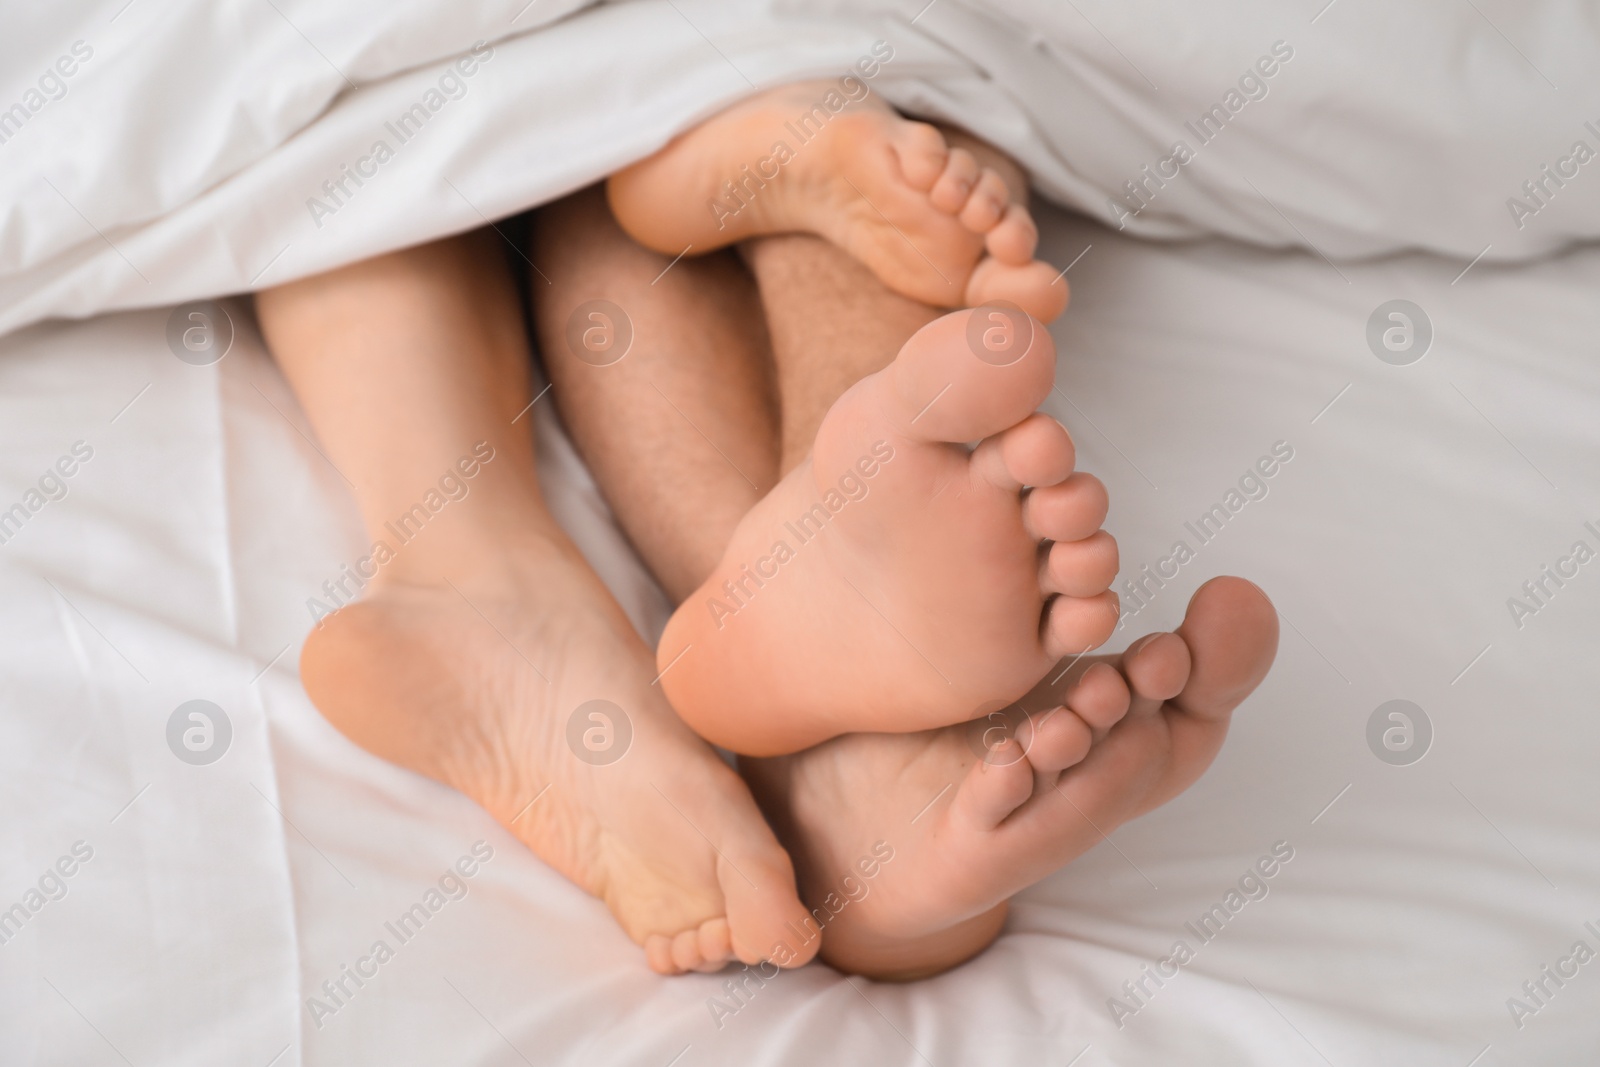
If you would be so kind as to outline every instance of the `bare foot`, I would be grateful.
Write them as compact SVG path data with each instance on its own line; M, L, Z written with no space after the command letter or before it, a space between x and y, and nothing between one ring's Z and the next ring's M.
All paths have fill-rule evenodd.
M1169 800L1199 777L1221 747L1232 711L1264 678L1276 653L1277 614L1258 588L1240 579L1219 577L1199 589L1178 632L1145 637L1120 656L1086 658L1052 686L1048 679L1019 703L1029 712L1020 729L982 755L986 720L914 734L846 735L798 755L740 762L748 781L796 861L804 897L813 905L813 926L822 925L822 957L841 970L886 979L911 979L948 969L984 949L1001 930L1008 898L1088 850L1110 829Z
M306 641L300 668L307 692L324 716L350 739L377 755L452 786L474 799L546 862L606 904L658 973L716 969L731 957L799 965L812 950L772 956L788 922L806 915L795 894L792 867L735 773L675 716L653 681L650 655L613 599L568 543L530 540L529 544L468 570L416 580L381 574L364 599L325 619ZM625 745L621 759L608 763L578 756L605 749ZM576 732L568 725L574 711L592 700L602 719L580 714Z
M1065 428L1034 411L1051 388L1055 371L1053 343L1044 329L1017 312L990 324L988 308L945 315L914 334L890 366L858 382L837 401L821 423L812 454L741 520L722 562L671 618L657 652L662 682L675 709L704 737L742 754L773 755L798 751L845 732L909 732L971 719L985 701L1018 699L1061 657L1085 652L1108 639L1116 623L1117 599L1108 589L1117 568L1116 542L1101 529L1108 501L1097 479L1073 472L1074 450Z
M660 253L707 252L754 236L805 231L825 238L860 259L893 291L938 308L1008 301L1049 323L1066 307L1067 287L1052 267L1033 258L1038 234L1018 189L1011 189L997 167L983 165L968 147L951 147L935 126L902 118L873 94L851 103L833 82L806 82L763 92L732 107L677 138L661 152L612 176L606 189L616 219L636 241Z

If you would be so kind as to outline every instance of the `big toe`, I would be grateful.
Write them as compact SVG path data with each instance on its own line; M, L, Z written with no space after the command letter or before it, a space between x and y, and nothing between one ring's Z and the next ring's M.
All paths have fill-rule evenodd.
M1192 598L1184 621L1177 632L1187 645L1193 664L1186 683L1174 701L1192 716L1209 719L1225 717L1261 683L1272 665L1278 644L1279 628L1276 610L1262 590L1245 579L1224 576L1207 581Z
M1055 348L1049 333L1037 321L1015 308L994 306L953 312L931 322L910 338L882 379L903 434L926 441L975 442L1022 422L1041 405L1055 383Z
M814 939L810 942L800 941L791 931L804 930L810 915L799 899L792 862L775 840L765 843L722 849L717 868L718 879L726 901L728 940L732 955L751 965L768 959L782 967L798 966L811 960L820 944Z

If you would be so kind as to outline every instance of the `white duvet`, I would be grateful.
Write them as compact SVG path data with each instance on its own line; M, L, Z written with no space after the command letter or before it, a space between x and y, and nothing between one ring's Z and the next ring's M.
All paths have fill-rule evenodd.
M0 1064L515 1064L1589 1064L1600 1046L1600 815L1596 567L1576 545L1600 551L1600 385L1596 170L1573 151L1595 109L1596 16L1575 3L1400 12L1347 0L1304 8L1065 5L851 7L848 14L632 2L577 12L540 3L367 10L270 5L163 7L118 1L80 15L18 13L0 48L5 97L29 113L0 134L0 512L21 504L0 554ZM1284 615L1280 661L1201 783L1022 896L1001 942L970 966L917 986L874 986L813 966L734 999L720 976L656 979L598 905L545 868L463 798L356 751L315 714L295 679L308 599L361 545L355 513L237 301L234 350L209 368L173 358L168 304L270 283L501 216L597 178L759 83L838 72L882 39L895 49L874 87L906 107L961 119L1025 159L1042 190L1113 227L1047 213L1045 252L1070 270L1075 306L1058 327L1061 391L1050 402L1112 494L1134 631L1173 626L1191 589L1213 573L1243 573L1268 588ZM664 610L542 404L535 408L551 493L577 538L648 635ZM1215 103L1230 118L1138 211L1109 204ZM306 204L419 102L429 119L328 217ZM1420 307L1432 337L1421 361L1397 366L1373 314L1397 298ZM176 758L193 700L223 709L230 736L223 759L201 766ZM1578 169L1520 218L1505 203L1564 158ZM1203 540L1189 528L1236 489L1244 501ZM420 902L431 917L402 939L389 928ZM1380 758L1410 743L1427 755L1404 767ZM1271 479L1244 481L1264 455L1279 458ZM1232 238L1154 245L1132 235ZM1414 704L1404 721L1378 714L1394 699ZM1195 550L1173 573L1175 542Z
M968 124L1024 161L1045 195L1137 233L1173 237L1216 233L1271 246L1301 245L1338 259L1417 248L1494 261L1541 255L1600 231L1600 10L1580 0L1393 8L1364 0L1197 4L933 0L841 2L646 0L585 8L581 0L333 5L275 0L157 4L110 0L81 8L8 13L16 25L0 55L0 331L48 316L166 303L263 286L501 217L595 180L756 87L844 72L880 40L893 52L873 86L903 108ZM415 128L396 123L419 105L425 110Z

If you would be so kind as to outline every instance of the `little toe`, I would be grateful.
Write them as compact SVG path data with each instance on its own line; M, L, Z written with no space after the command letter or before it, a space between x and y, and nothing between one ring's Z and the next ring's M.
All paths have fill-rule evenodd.
M1028 759L1036 772L1046 775L1055 774L1078 763L1086 756L1093 741L1093 732L1089 724L1067 707L1059 707L1030 718L1030 738L1026 746Z
M1016 492L1027 486L1047 487L1062 483L1071 475L1075 458L1075 450L1069 434L1061 424L1048 416L1036 413L1001 433L983 441L973 455L972 468L977 475L1004 489Z
M1023 520L1025 528L1034 539L1062 542L1076 542L1090 537L1103 526L1108 512L1109 499L1104 485L1091 474L1076 472L1057 484L1033 489L1024 500Z
M943 136L936 127L928 123L908 121L897 129L891 140L891 145L899 161L903 177L908 185L920 192L928 193L945 171L950 151Z
M963 148L949 149L943 170L928 193L930 202L940 211L953 215L965 206L981 173L980 165L970 151Z
M656 973L669 976L682 973L673 958L674 938L659 934L651 934L646 937L644 945L648 966Z
M1033 261L1038 241L1038 228L1027 208L1020 203L1012 202L1007 205L1003 218L991 229L986 232L985 247L989 254L1002 264L1019 267L1027 265Z
M966 201L958 215L958 219L965 228L974 233L986 234L997 226L1005 216L1009 195L1005 182L997 172L990 168L983 168Z
M1104 643L1115 630L1120 604L1115 593L1106 591L1091 597L1057 596L1050 600L1045 613L1043 645L1047 654L1057 659L1082 654Z
M1011 265L991 255L979 260L967 282L965 302L974 307L988 303L1007 303L1019 307L1043 323L1050 323L1060 316L1067 306L1069 292L1064 280L1052 265L1034 259L1020 265Z
M1056 593L1076 597L1092 596L1108 590L1119 569L1118 547L1113 536L1102 529L1082 540L1052 543L1045 552L1041 567L1041 588L1046 594Z
M1033 768L1025 755L1021 744L1014 738L1008 738L988 750L987 756L974 764L957 790L950 809L950 817L970 829L989 830L999 825L1009 814L1028 800L1033 790Z

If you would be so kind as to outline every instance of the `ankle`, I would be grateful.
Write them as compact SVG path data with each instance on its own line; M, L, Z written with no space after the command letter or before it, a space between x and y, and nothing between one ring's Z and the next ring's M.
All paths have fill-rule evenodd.
M504 585L569 561L575 551L566 535L543 507L466 508L452 515L447 507L429 519L426 525L386 522L369 531L373 560L378 566L373 585L376 590L390 584L430 586L451 583L462 586Z

